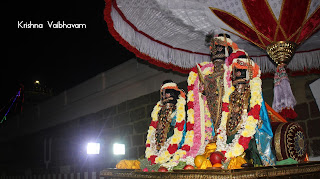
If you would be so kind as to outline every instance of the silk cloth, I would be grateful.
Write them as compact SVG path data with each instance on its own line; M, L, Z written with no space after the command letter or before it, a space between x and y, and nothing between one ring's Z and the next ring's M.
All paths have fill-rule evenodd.
M271 124L268 115L264 100L262 95L262 100L260 112L260 120L262 120L262 124L261 127L259 126L256 127L256 134L254 135L258 151L262 162L264 166L266 166L275 165L276 159L272 149L272 142L273 134Z

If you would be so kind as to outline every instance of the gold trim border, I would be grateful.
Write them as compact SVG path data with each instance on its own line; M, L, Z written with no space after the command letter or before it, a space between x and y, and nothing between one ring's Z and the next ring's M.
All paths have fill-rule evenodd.
M283 158L281 152L281 148L280 144L281 140L280 141L281 137L281 130L284 124L287 124L285 123L279 123L281 124L277 127L274 138L274 143L276 154L276 156L278 160L279 161L283 160Z
M242 38L244 37L239 31L234 29L234 28L223 21L220 17L215 14L213 10L217 10L225 13L231 16L239 21L255 32L258 37L258 39L260 34L262 36L266 39L270 40L270 39L266 37L254 28L253 28L248 24L232 14L228 12L217 8L211 7L209 7L209 8L213 14L217 17L228 26L235 31L239 33L239 34L232 33ZM248 38L246 36L245 40L246 39L252 43L256 44L257 46L261 48L261 45L258 45L254 42ZM260 44L264 45L264 43L262 43ZM221 28L224 30L226 29ZM226 31L230 32L229 30ZM241 36L239 35L240 34L241 34ZM261 43L261 40L259 39L260 40ZM262 49L264 49L263 47Z

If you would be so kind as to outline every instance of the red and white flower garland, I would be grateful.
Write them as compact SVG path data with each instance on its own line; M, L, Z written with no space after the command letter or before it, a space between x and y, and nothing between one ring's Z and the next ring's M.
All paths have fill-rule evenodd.
M255 67L255 77L249 82L251 93L250 104L251 108L248 113L245 110L242 115L243 121L240 125L242 126L236 135L234 139L230 144L226 144L227 135L226 134L226 125L229 109L229 98L234 89L231 79L232 63L236 63L239 60L247 63L247 59L236 59L234 57L246 54L240 50L236 53L231 55L226 61L224 66L225 70L224 77L225 92L223 98L221 123L217 131L217 150L226 154L226 158L229 159L242 154L244 150L248 148L248 145L252 137L255 133L256 126L259 119L260 109L262 100L261 91L261 87L260 70L252 60L251 62ZM194 157L197 155L202 154L205 147L208 142L212 137L212 124L210 118L210 114L207 105L205 95L202 102L200 104L199 91L199 77L196 68L193 68L188 77L188 106L187 131L183 147L177 151L178 158L184 158L188 156ZM199 66L203 75L206 76L213 73L213 64L210 62L202 62ZM199 111L202 106L205 111ZM199 113L204 112L204 116ZM206 122L203 122L203 117Z
M231 143L227 144L226 141L227 141L226 126L228 120L229 106L229 100L230 94L234 91L234 87L228 85L231 84L231 79L227 75L231 73L232 65L225 65L225 71L224 84L229 84L224 86L225 92L223 97L222 112L221 123L217 131L217 151L220 151L224 153L227 160L240 155L248 148L248 145L252 137L256 132L256 128L259 118L260 111L262 99L261 92L261 86L260 71L259 69L257 75L249 82L251 92L250 105L250 109L248 113L246 110L244 110L241 117L243 122L239 124L241 126ZM235 58L232 63L237 63L239 60L247 63L249 59L239 59ZM251 64L256 65L253 61L251 61Z
M189 73L188 82L188 87L187 104L188 108L187 113L188 114L186 132L184 144L182 145L181 149L177 150L173 157L173 162L177 162L179 160L190 159L190 157L194 157L199 154L202 154L208 142L212 137L212 125L209 111L207 105L202 102L200 104L199 100L201 100L199 94L199 78L196 67ZM213 71L213 64L209 62L204 62L199 65L204 74L207 75L211 74ZM201 117L201 107L205 115Z
M156 148L156 142L155 135L158 122L158 114L161 109L162 104L160 100L154 108L151 114L152 120L150 125L149 128L147 136L146 145L145 157L149 160L150 160L152 164L158 163L162 164L168 162L176 151L177 151L178 146L181 141L183 136L183 132L185 121L185 107L186 103L185 98L179 95L179 99L177 101L176 108L176 112L172 113L171 118L173 118L176 114L176 122L174 130L174 134L166 140L166 141L159 151Z

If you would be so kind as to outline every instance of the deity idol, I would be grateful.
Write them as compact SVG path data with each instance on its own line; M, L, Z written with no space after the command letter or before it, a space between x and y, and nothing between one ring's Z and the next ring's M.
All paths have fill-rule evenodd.
M184 158L188 156L194 157L205 153L206 146L210 143L216 143L216 150L224 153L227 161L235 157L247 155L248 161L253 162L255 164L274 165L274 157L271 151L272 132L269 119L262 98L260 72L259 66L253 62L243 50L238 49L237 45L225 34L220 34L210 40L211 62L205 62L198 64L190 73L188 79L188 115L186 136L185 141L180 150L185 150Z
M152 120L148 131L146 145L145 157L153 164L164 164L168 162L173 161L173 155L178 149L180 145L183 141L185 126L185 118L186 114L185 109L186 102L185 98L185 94L182 90L178 88L177 84L170 80L166 80L161 87L160 94L160 101L156 105L153 110L151 114Z

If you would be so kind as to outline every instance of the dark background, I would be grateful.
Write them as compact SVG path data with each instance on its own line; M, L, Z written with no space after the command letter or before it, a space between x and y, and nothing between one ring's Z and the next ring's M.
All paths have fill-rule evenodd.
M12 96L16 94L19 89L19 84L23 84L26 90L32 88L34 80L39 80L42 85L53 89L54 94L58 94L64 90L68 89L96 75L128 60L136 56L118 43L109 33L103 14L105 3L103 0L96 1L72 0L64 1L60 0L50 1L40 1L12 1L3 6L5 10L4 19L2 26L5 30L4 36L5 56L1 61L0 69L1 73L1 88L0 107L7 104ZM86 29L50 29L47 24L47 21L62 22L73 24L86 24ZM18 28L18 21L30 22L44 25L44 29L27 29Z

